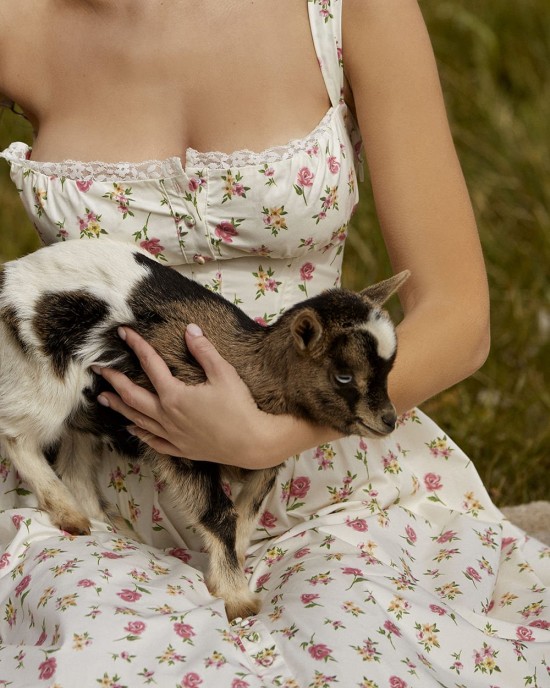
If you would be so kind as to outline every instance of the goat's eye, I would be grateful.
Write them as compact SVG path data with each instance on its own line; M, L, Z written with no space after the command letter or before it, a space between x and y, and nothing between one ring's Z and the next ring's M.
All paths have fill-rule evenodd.
M340 384L349 384L353 379L352 375L346 374L336 374L335 376L335 380Z

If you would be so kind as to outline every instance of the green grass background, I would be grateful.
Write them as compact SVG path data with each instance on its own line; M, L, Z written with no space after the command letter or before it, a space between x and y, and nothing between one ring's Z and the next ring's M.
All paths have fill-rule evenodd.
M550 362L550 96L550 11L547 0L523 0L514 3L501 0L421 0L420 4L432 38L454 138L472 198L483 245L491 290L492 316L492 351L485 365L475 375L426 403L422 406L473 459L496 504L503 505L550 497ZM365 182L345 258L345 283L354 289L389 274L389 265L376 220L369 185ZM39 243L9 179L6 163L0 168L0 262L17 257L37 248ZM30 141L30 129L24 120L6 111L0 118L0 149L14 140Z

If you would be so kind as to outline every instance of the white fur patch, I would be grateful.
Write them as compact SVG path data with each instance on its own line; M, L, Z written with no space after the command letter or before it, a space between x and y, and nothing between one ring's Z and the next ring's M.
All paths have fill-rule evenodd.
M379 356L385 359L389 359L395 354L397 343L394 327L392 323L387 316L378 310L373 310L369 316L368 321L358 326L358 329L369 332L373 336L377 343L377 352Z

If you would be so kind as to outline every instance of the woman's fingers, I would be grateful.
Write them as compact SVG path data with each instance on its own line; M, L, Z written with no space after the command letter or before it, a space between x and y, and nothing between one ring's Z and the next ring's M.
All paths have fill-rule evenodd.
M157 392L165 384L172 380L172 375L168 367L164 361L150 344L143 339L139 334L130 328L126 327L118 327L118 334L133 351L137 356L141 366Z
M191 353L203 369L209 381L213 382L224 376L235 372L233 366L224 359L214 346L203 334L201 329L195 324L189 324L186 329L185 337L188 348Z
M138 426L158 435L163 435L162 425L156 420L162 418L162 410L158 397L154 394L134 383L124 374L114 369L103 368L98 372L114 389L117 393L104 392L97 398L100 403L123 415Z
M127 429L131 434L137 437L158 452L162 454L165 454L170 456L181 457L182 453L180 449L165 439L157 436L137 426L131 426Z

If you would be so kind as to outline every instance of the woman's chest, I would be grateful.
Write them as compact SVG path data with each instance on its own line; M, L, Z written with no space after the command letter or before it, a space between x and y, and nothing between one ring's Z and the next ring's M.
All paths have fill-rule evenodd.
M229 155L218 153L201 154L189 148L185 170L178 158L135 165L96 163L38 163L24 158L24 150L14 147L6 154L12 165L12 175L28 211L45 243L76 238L98 238L105 236L141 245L162 260L174 265L255 255L277 259L300 256L315 251L326 251L345 239L345 227L357 202L354 135L344 105L331 109L316 128L306 137L258 153L242 150Z

